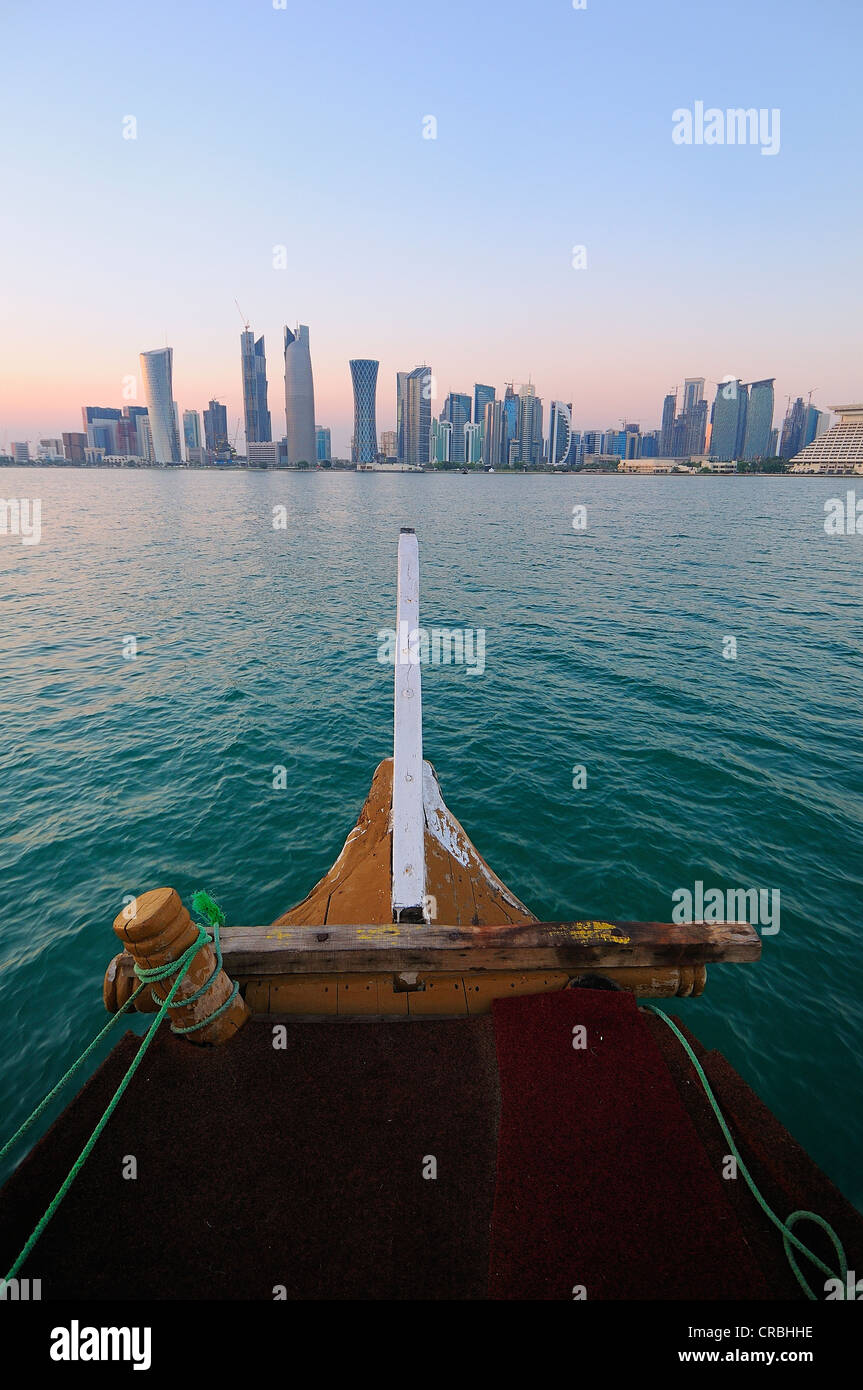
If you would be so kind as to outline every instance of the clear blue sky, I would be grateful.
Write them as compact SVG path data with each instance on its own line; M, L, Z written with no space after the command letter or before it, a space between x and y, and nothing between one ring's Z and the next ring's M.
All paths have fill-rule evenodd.
M310 324L319 421L333 427L335 449L345 453L351 426L349 356L380 358L379 429L393 425L395 371L428 361L439 393L533 377L543 398L573 400L579 427L604 427L624 416L655 427L664 392L687 375L777 377L777 400L815 388L819 406L863 397L860 292L863 7L855 0L728 0L715 6L678 0L589 0L583 12L566 0L443 0L413 7L397 0L290 0L282 11L266 0L40 3L5 0L3 16L2 301L0 441L80 428L80 404L122 404L121 385L142 349L172 343L179 406L202 408L212 393L227 403L232 424L240 412L238 300L256 332L266 334L273 426L283 432L281 333L284 322ZM672 112L700 100L714 107L780 108L781 150L773 159L750 147L678 147L671 140ZM587 270L570 266L574 244L587 246ZM288 269L272 268L273 245L288 247ZM137 118L138 139L121 138L126 115ZM421 138L428 114L439 123L436 141Z

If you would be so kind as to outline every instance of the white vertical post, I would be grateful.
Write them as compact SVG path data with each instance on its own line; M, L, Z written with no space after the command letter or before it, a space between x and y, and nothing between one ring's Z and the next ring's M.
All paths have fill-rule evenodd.
M422 759L421 656L419 637L419 566L417 537L412 529L402 528L398 545L398 565L394 721L394 758L392 812L393 822L392 861L392 897L393 919L421 920L425 892L424 821L422 786Z

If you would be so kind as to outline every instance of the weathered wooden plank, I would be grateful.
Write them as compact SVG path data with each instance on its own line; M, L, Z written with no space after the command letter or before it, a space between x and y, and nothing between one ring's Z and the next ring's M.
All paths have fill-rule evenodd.
M612 922L588 920L471 928L408 924L312 927L265 926L224 928L221 937L226 971L233 975L328 973L372 973L377 971L421 969L449 972L493 970L543 970L754 961L761 956L761 940L748 923L700 923Z

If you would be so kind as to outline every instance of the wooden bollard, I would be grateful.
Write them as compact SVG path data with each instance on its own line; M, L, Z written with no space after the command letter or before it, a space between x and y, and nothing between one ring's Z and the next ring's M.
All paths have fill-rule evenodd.
M141 983L134 971L134 959L127 951L123 951L114 956L107 967L103 983L103 999L107 1013L116 1013L126 1004ZM135 1012L150 1013L157 1011L158 1005L153 1001L150 987L145 987L138 996L134 1005Z
M198 930L175 890L165 887L143 893L113 921L113 929L137 964L145 969L154 969L177 959L196 941ZM209 988L193 1003L183 1005L182 1000L194 994L203 987L215 968L217 956L208 942L198 950L175 994L169 1016L178 1029L204 1020L229 998L233 985L224 970L219 971ZM183 1036L197 1044L218 1044L230 1040L250 1016L250 1011L238 993L229 1006L212 1021ZM164 1001L177 977L169 976L149 986L157 998Z

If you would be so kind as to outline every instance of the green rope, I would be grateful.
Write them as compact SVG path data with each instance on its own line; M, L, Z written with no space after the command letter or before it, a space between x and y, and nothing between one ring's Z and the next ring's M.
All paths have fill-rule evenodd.
M109 1020L92 1041L81 1055L72 1065L43 1100L0 1150L0 1162L7 1154L35 1122L66 1083L82 1065L86 1059L108 1033L113 1028L145 987L142 982L126 1002Z
M839 1279L845 1296L847 1269L847 1261L841 1241L827 1221L816 1213L803 1210L792 1212L784 1223L773 1211L760 1192L745 1165L716 1100L704 1070L686 1039L670 1017L661 1008L647 1004L646 1009L661 1018L675 1034L687 1053L697 1073L739 1169L742 1173L749 1188L759 1205L770 1220L781 1231L786 1256L796 1279L810 1300L817 1301L817 1295L813 1292L798 1266L792 1247L797 1249L830 1279ZM804 1219L813 1222L824 1230L832 1243L840 1264L841 1275L837 1276L818 1256L793 1234L792 1226Z
M225 922L225 916L218 904L202 889L193 896L193 910L203 916L213 932L212 938L204 924L196 923L198 934L196 940L177 959L158 967L146 968L135 965L135 973L142 982L0 1151L0 1160L35 1122L56 1095L130 1006L146 986L176 975L167 996L162 1000L151 990L151 997L159 1007L135 1057L87 1142L48 1208L36 1226L6 1277L6 1281L13 1279L30 1254L78 1175L146 1053L159 1026L170 1009L183 1007L195 1001L207 992L222 969L220 929ZM174 996L201 947L213 943L216 959L214 968L200 989L174 1003ZM186 1027L171 1026L173 1033L187 1034L209 1024L230 1006L238 992L239 985L236 981L228 998L202 1020Z
M198 890L193 894L192 905L192 910L205 918L207 925L214 928L225 925L225 914L215 900L203 890Z
M213 970L199 989L189 995L185 995L170 1007L181 1008L193 1003L206 994L222 970L223 960L219 931L225 922L225 916L218 904L204 890L199 890L193 895L192 908L206 919L206 924L212 928L213 936L209 936L204 925L197 923L198 929L205 932L207 943L214 946L215 961ZM231 992L223 1003L200 1020L184 1027L171 1023L171 1031L178 1035L184 1035L196 1031L205 1026L221 1015L233 1002L239 991L239 982L234 982ZM177 961L171 961L164 965L147 969L136 965L134 971L143 984L152 984L167 978L177 969ZM156 1006L161 1006L163 1000L151 990L151 997ZM200 948L196 944L195 951Z
M5 1277L7 1282L15 1277L26 1260L69 1190L93 1148L141 1062L158 1028L172 1003L174 996L200 947L210 941L204 926L198 926L198 939L175 961L170 963L177 976L145 1036L135 1057L87 1142L49 1206L37 1224L9 1272ZM161 978L168 973L165 967L157 967ZM145 970L144 974L153 977L154 972Z
M220 929L225 923L225 915L215 900L203 890L197 890L193 896L192 903L193 910L205 919L213 934L211 940L214 947L215 959L214 968L206 982L192 995L184 996L177 1007L193 1002L205 994L222 970L223 959L220 938ZM234 982L230 993L223 1003L199 1021L180 1028L172 1023L171 1027L173 1032L179 1035L189 1034L209 1024L231 1005L239 992L239 982Z

